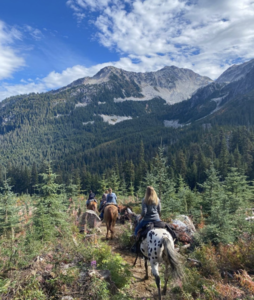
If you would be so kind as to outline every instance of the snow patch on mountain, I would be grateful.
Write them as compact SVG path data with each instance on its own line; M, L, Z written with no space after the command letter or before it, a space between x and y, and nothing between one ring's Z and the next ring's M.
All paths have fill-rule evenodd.
M101 114L98 116L102 117L103 121L106 122L111 125L114 125L118 123L123 121L130 120L133 118L129 116L123 116L109 115L111 116L107 115Z
M183 124L179 124L179 120L164 120L164 126L166 127L179 128L184 126Z
M75 103L75 108L78 107L84 107L88 105L88 103L77 103L76 105Z
M94 121L89 121L87 122L82 122L83 125L94 124Z

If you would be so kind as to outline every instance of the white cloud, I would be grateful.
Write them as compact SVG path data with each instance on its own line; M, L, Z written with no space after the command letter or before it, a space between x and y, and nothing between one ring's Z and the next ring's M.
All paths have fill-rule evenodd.
M5 23L0 20L0 80L10 77L16 71L22 66L24 66L25 63L23 58L19 56L15 50L14 45L13 45L15 40L20 39L21 39L21 34L17 29L8 27Z
M122 57L119 61L100 64L89 67L78 65L65 70L60 73L53 71L44 78L29 83L28 79L22 84L10 86L6 84L0 88L0 99L21 93L42 92L62 87L81 77L92 76L105 66L110 65L130 71L141 72L158 70L166 65L172 65L191 69L200 74L209 76L215 80L222 72L236 61L240 62L253 58L254 36L254 4L253 0L241 0L237 1L227 0L198 0L193 2L185 0L68 0L67 4L73 11L79 21L88 16L95 19L93 23L97 31L97 37L103 46L118 51ZM20 38L20 32L8 28L9 34L5 34L8 30L3 28L4 23L0 23L0 71L0 77L9 76L24 62L13 50L7 51L15 39ZM10 56L4 75L4 62L8 61L2 59L3 53L13 55L13 60ZM10 63L16 59L17 63ZM2 46L6 52L1 51Z
M83 77L89 76L93 76L95 74L105 66L113 65L119 67L126 66L127 61L124 59L117 62L110 62L93 66L89 68L79 65L67 69L60 73L53 71L43 78L42 79L36 78L36 82L32 82L26 83L31 80L29 78L26 82L23 78L21 82L25 84L19 84L13 85L3 84L0 88L0 101L8 97L21 94L26 94L34 92L45 92L52 89L56 89L64 86L69 84L73 81ZM130 64L132 62L127 62Z
M41 40L41 39L43 36L42 32L38 29L37 28L33 28L33 27L29 25L25 25L24 30L25 31L29 33L33 39L37 40L37 41Z
M151 58L147 60L148 66L153 64L155 58L160 61L163 54L166 61L171 61L178 66L190 67L195 71L216 79L224 69L233 64L236 59L247 60L253 57L254 37L254 28L253 24L254 14L254 2L250 0L241 0L237 1L227 0L199 0L192 2L185 0L128 0L124 1L116 0L69 0L68 2L85 14L90 11L97 13L94 24L98 30L97 36L101 44L108 48L117 50L122 54L144 60L144 57Z

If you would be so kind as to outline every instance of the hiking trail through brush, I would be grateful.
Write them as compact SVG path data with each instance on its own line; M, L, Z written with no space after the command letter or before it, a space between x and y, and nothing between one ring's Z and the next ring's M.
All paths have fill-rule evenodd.
M155 282L154 277L151 273L151 268L148 262L148 268L149 279L144 281L145 273L145 260L138 258L135 267L132 267L131 271L132 272L132 276L130 284L128 291L130 296L134 299L142 299L140 300L147 299L145 300L152 299L157 299L157 288ZM111 248L113 253L120 254L124 261L131 266L133 266L136 256L135 254L131 253L130 249L124 248L126 249L120 247L118 238L124 228L124 225L116 224L115 229L115 239L106 241L105 236L106 236L106 227L104 222L100 227L102 231L100 236L102 240L107 242ZM163 272L161 272L162 276L163 278Z

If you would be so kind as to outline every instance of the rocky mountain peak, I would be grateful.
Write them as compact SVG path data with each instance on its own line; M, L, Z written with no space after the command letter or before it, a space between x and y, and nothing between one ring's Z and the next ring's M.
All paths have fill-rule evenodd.
M234 65L230 67L225 71L222 74L216 81L216 82L221 83L229 83L237 81L245 77L254 67L254 59L253 59L249 61L238 65Z
M114 74L119 74L121 71L122 70L112 66L107 66L107 67L102 68L100 71L93 76L93 79L97 79L105 77L107 77L113 73Z
M125 97L121 96L114 99L117 102L121 102L127 100L138 101L151 100L155 98L163 98L167 103L172 104L188 99L197 89L206 85L212 82L212 79L199 75L191 70L174 66L167 66L155 72L131 72L111 66L107 66L102 69L92 77L86 77L75 81L71 84L57 91L60 91L79 86L81 90L88 88L88 86L96 85L98 87L102 85L110 90L112 88L112 84L120 85L122 93ZM127 90L132 90L132 94L125 91ZM87 93L86 91L86 97L90 97ZM110 75L117 75L113 77Z

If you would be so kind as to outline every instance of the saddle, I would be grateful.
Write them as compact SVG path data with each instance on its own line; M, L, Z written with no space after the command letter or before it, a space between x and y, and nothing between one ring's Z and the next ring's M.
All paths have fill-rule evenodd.
M119 208L117 204L111 203L108 203L104 204L105 205L101 208L101 212L102 210L104 213L105 208L110 205L116 206L118 210L119 213Z
M166 229L171 235L174 241L174 243L177 243L178 239L177 235L175 231L175 228L169 224L162 221L157 221L155 222L151 222L147 224L147 225L143 227L138 231L139 239L140 241L146 238L148 232L153 229L156 228Z
M118 209L118 205L113 203L106 203L104 207L111 205L113 205L117 207Z
M151 222L141 228L138 232L137 239L134 245L132 246L131 251L132 252L137 254L137 257L140 253L143 256L142 252L140 250L140 245L142 241L146 238L148 232L153 229L156 228L166 229L171 235L174 241L174 243L177 243L178 239L178 238L174 230L174 227L162 221L154 221L156 222ZM137 261L135 261L134 266L136 262Z

